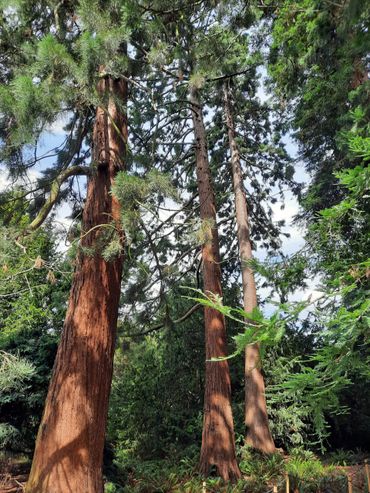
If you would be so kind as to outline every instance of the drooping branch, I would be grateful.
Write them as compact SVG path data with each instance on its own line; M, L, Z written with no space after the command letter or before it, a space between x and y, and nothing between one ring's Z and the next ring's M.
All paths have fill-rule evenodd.
M43 224L59 196L60 190L63 183L68 179L73 176L82 175L88 175L90 172L90 168L86 166L73 166L62 171L55 179L52 183L49 196L35 218L26 229L27 233L33 231L39 228Z

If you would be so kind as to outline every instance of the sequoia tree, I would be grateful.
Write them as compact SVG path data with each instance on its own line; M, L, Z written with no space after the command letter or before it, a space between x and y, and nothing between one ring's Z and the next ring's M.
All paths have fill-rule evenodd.
M257 307L257 295L252 265L252 247L250 229L253 225L254 248L262 248L276 253L279 249L280 224L274 223L270 204L277 202L271 192L274 186L282 192L282 187L297 189L293 179L293 170L281 141L280 131L272 118L273 109L260 102L256 96L258 80L257 68L262 62L258 40L245 34L246 27L253 24L255 17L241 2L230 2L231 12L221 7L215 10L218 22L210 27L208 33L201 38L198 49L197 69L198 81L204 85L204 92L208 97L207 103L211 106L214 113L210 134L212 140L210 145L211 165L217 178L216 188L220 205L220 217L228 231L236 225L237 235L221 234L221 244L227 253L227 259L223 259L223 266L239 280L239 266L234 259L238 258L238 245L241 264L243 303L245 311L251 313ZM262 375L258 344L247 345L245 356L245 423L247 427L246 443L264 452L274 452L274 444L269 428L266 405L264 379ZM248 184L250 210L253 216L251 221L248 213L244 181ZM246 166L243 172L241 162L242 158ZM234 197L235 207L229 197Z
M277 249L279 230L273 223L269 206L265 207L272 186L291 183L292 168L288 166L285 152L280 146L279 136L274 135L270 125L267 107L258 104L253 97L256 90L256 57L250 55L244 28L252 22L253 17L239 1L232 3L232 14L225 12L224 5L216 6L205 2L195 8L190 2L186 6L180 5L169 14L161 8L160 1L147 7L158 23L165 22L165 29L159 30L153 43L156 49L147 55L157 63L158 71L154 80L168 80L164 101L157 103L160 111L151 124L157 140L162 135L160 148L156 156L153 152L157 145L148 150L158 162L159 166L167 166L181 186L194 193L196 187L199 195L202 232L209 236L216 223L216 206L215 187L219 202L218 220L232 227L233 217L230 210L228 173L223 170L228 144L223 136L223 141L210 146L209 156L222 155L221 159L209 164L202 110L199 100L200 88L205 100L205 112L211 107L216 116L210 127L209 138L225 134L225 128L217 119L224 102L217 99L219 82L240 75L243 89L240 98L248 97L248 103L242 106L244 112L249 103L250 112L241 125L246 144L243 150L252 164L249 171L252 176L254 225L258 232L257 241L264 239L264 246ZM256 384L253 394L258 396L258 403L248 400L251 409L249 421L250 433L267 437L254 440L256 448L272 451L274 447L268 426L262 374L257 370L252 369L253 379L258 380L258 392ZM213 249L213 258L219 257L218 233L213 247L202 244L203 288L205 292L221 295L221 287L214 282L212 288L206 286L210 278L220 280L220 267L212 265L212 274L208 279L210 266L204 262L207 247ZM191 174L192 164L192 154L186 146L189 127L187 123L188 105L184 94L190 85L191 115L194 123L197 171L197 185L192 180ZM232 254L235 247L234 236L222 234L220 239L228 253L227 257L235 258ZM207 339L208 328L206 328L206 359L214 357L208 346L212 347L213 341ZM209 471L209 464L203 465L208 453L203 448L201 458L201 471ZM208 440L205 414L203 444L211 449ZM237 266L226 258L222 260L234 274ZM205 177L212 172L217 176L216 182L206 182ZM181 243L180 227L176 226L177 237L176 250ZM207 361L206 366L208 373L216 363ZM139 141L147 142L149 131ZM201 187L210 187L201 197ZM250 291L246 296L255 307ZM201 165L199 146L204 150ZM211 398L206 387L205 392L206 400ZM205 323L209 325L207 308ZM221 327L222 315L217 318ZM227 387L229 377L225 371ZM159 238L157 244L164 244ZM256 297L255 288L251 294ZM205 403L206 414L209 405ZM167 126L171 130L164 131Z
M103 490L102 474L101 470L109 395L111 382L122 268L122 255L108 261L103 258L99 247L107 230L113 228L123 242L118 201L110 192L116 173L123 168L127 133L126 118L120 106L126 99L126 82L106 76L102 78L98 85L99 94L107 99L106 107L97 107L93 136L92 175L89 181L83 216L81 239L76 268L70 295L68 309L60 342L42 420L37 438L32 467L26 489L27 493L45 492L52 493L71 491L78 493L99 492Z
M49 168L41 167L42 176L33 190L25 193L33 199L35 217L24 231L19 232L16 242L21 248L24 235L29 234L46 220L54 205L67 196L78 197L73 180L79 175L88 175L87 193L83 209L81 231L67 313L37 439L32 467L26 489L30 493L101 492L103 488L102 463L107 410L111 379L122 269L122 257L124 237L120 223L119 202L111 192L115 176L124 166L127 141L126 107L127 83L124 74L127 68L126 44L129 31L129 3L80 1L77 5L71 2L45 2L33 5L29 2L16 2L11 10L4 8L1 28L2 56L1 119L2 159L13 176L18 177L43 161L37 146L47 126L66 113L70 121L65 128L67 138L55 151L56 160ZM113 243L117 246L115 255L108 258L105 250ZM74 199L73 212L78 216L82 206ZM126 8L127 16L123 16L120 8Z
M239 150L236 139L232 105L230 83L226 81L223 85L224 101L224 106L230 151L230 159L235 200L235 211L241 268L243 295L243 305L245 312L250 313L257 307L257 293L253 270L251 266L252 252L247 204ZM275 447L269 428L266 404L264 379L262 375L258 342L247 346L245 352L245 423L247 428L246 443L251 446L266 453L274 452Z
M212 466L216 466L218 474L225 480L234 480L240 478L240 472L236 460L234 430L231 403L230 375L227 360L212 361L212 359L223 358L227 356L225 320L223 315L213 308L205 307L204 312L206 359L205 388L202 445L200 461L200 471L207 475ZM203 276L203 289L207 295L222 296L219 242L216 220L216 207L210 172L206 139L206 133L203 120L202 109L197 90L191 86L190 93L190 98L194 129L197 177L200 206L200 216L204 226L205 236L202 248Z

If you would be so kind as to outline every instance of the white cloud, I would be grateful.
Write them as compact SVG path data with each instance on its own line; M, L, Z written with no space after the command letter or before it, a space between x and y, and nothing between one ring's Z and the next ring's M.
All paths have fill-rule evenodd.
M2 192L14 185L26 185L30 188L34 187L36 183L38 178L42 175L36 170L28 170L27 174L18 179L17 181L13 182L10 180L8 172L5 167L0 167L0 192Z

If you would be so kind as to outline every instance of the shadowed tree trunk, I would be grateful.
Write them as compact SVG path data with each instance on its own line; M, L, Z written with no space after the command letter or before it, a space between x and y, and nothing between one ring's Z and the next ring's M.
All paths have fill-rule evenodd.
M219 311L206 307L204 311L205 325L206 363L203 428L201 453L199 469L202 474L208 475L212 466L216 467L218 475L225 480L235 480L241 477L236 458L233 419L231 405L231 390L229 369L227 361L210 362L211 358L223 357L227 355L226 338L226 329L224 317ZM196 166L200 206L200 215L203 222L206 237L202 247L204 293L222 296L219 244L216 222L216 207L209 166L205 130L202 112L196 89L190 89L190 97L195 139Z
M239 251L241 266L244 310L249 313L257 306L257 299L256 288L253 270L248 263L252 258L252 252L250 238L247 205L240 160L240 156L237 143L235 139L235 132L231 101L230 88L225 82L223 87L224 97L224 107L231 157L232 176L235 199L235 206ZM259 450L266 453L271 453L276 449L270 432L266 405L264 380L261 370L259 348L258 344L246 346L245 357L245 423L247 428L246 443Z
M110 262L105 261L100 254L102 246L107 240L107 234L114 226L123 242L123 234L120 228L119 204L110 192L114 178L118 170L123 169L127 135L127 123L124 109L127 91L126 82L105 77L99 81L98 90L105 102L104 107L97 108L93 134L93 171L88 183L87 196L83 214L81 243L65 321L47 397L43 416L37 438L32 467L26 489L27 493L103 493L102 462L109 394L110 390L122 270L122 257L119 256Z

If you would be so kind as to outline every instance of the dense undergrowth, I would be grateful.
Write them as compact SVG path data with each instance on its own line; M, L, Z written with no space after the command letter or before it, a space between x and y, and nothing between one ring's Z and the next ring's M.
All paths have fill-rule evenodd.
M270 493L275 484L279 492L286 492L286 480L289 476L289 491L303 493L340 493L348 491L348 475L352 476L354 493L367 491L364 464L367 454L359 450L354 451L339 449L322 457L316 456L313 452L299 448L292 449L289 454L284 454L280 451L268 456L261 454L244 446L238 448L239 462L243 477L237 484L226 484L218 477L203 478L197 472L198 447L188 447L182 456L177 455L159 460L140 460L134 458L122 460L114 459L106 450L105 481L105 493L243 493ZM30 466L30 457L24 454L3 451L0 455L0 488L12 479L25 480Z
M187 457L175 457L159 460L138 461L134 459L121 463L117 459L112 467L107 467L105 493L189 493L208 492L239 493L243 492L264 493L270 492L275 484L279 491L285 491L287 475L289 477L290 491L298 491L302 493L311 493L327 491L334 493L347 491L348 473L352 465L363 464L365 456L361 451L346 451L342 449L336 451L323 457L316 456L313 452L299 448L292 449L287 456L280 451L268 456L252 450L246 446L238 448L239 463L243 478L236 484L226 484L218 477L203 478L197 472L197 450L189 448ZM364 472L363 467L359 467L354 474L354 482L358 482L364 487Z

